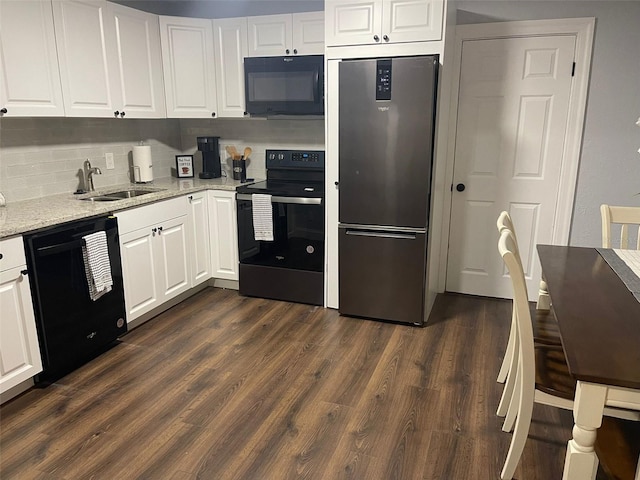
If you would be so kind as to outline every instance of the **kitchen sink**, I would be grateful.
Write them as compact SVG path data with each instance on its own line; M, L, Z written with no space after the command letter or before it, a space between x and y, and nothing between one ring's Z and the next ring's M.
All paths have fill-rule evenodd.
M88 197L80 198L80 200L98 202L103 202L116 201L140 196L161 191L162 189L145 190L139 189L128 189L125 190L107 193Z

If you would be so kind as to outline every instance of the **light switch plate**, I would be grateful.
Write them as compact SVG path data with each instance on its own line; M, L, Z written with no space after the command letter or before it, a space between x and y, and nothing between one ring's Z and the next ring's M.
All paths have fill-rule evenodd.
M106 164L106 168L109 169L113 169L115 168L114 164L114 160L113 153L107 153L105 154Z

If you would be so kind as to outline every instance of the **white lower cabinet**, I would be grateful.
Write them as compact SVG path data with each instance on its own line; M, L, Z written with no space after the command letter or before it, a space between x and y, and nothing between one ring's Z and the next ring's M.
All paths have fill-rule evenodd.
M192 287L208 280L211 276L211 256L207 191L192 194L187 196L188 202L188 237L190 248L191 273L190 278L190 282Z
M127 321L130 322L190 288L190 268L187 226L187 205L185 196L118 213L120 240Z
M212 276L215 278L238 281L238 262L237 225L237 217L235 192L229 191L208 191L210 237L212 241L211 247L212 261Z
M0 394L43 371L42 366L32 301L22 238L16 238L0 241Z

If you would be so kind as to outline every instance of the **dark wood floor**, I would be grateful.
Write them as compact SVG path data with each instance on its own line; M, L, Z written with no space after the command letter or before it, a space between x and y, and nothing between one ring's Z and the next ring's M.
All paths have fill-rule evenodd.
M428 327L419 328L338 316L336 311L303 305L242 297L234 291L209 288L127 334L119 345L46 389L33 389L0 408L0 478L5 479L286 479L497 479L509 445L510 434L502 433L495 413L502 387L495 382L507 338L512 305L505 301L454 295L439 296ZM515 479L560 479L572 414L536 404L530 433Z

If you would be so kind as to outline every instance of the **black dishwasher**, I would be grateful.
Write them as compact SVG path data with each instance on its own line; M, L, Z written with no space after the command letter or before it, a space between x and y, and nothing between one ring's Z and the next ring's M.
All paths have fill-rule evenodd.
M108 216L68 223L46 229L24 236L25 246L37 327L43 363L43 372L35 377L36 384L43 386L51 383L113 346L119 337L127 331L117 220L114 216ZM91 299L83 252L86 236L103 230L106 234L107 265L111 268L112 289L95 300Z

